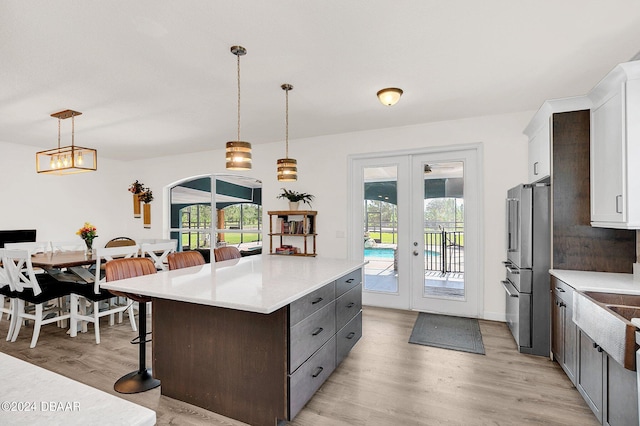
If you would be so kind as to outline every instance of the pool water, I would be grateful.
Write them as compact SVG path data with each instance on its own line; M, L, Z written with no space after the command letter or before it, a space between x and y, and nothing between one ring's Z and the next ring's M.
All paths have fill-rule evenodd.
M364 259L394 260L394 248L364 248ZM440 254L436 252L425 250L425 256L439 256Z

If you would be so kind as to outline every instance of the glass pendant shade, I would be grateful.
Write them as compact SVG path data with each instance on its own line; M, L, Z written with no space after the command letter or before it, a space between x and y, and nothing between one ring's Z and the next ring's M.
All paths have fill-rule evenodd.
M386 88L377 92L377 96L383 105L392 106L396 104L400 99L400 98L403 93L402 89L396 88Z
M251 145L249 142L239 141L230 141L226 143L226 169L233 170L250 170L252 167L252 160Z
M42 151L36 153L36 167L37 173L44 173L60 175L72 174L93 171L97 171L97 150L90 148L82 147L74 145L74 117L83 114L80 112L69 110L65 110L50 115L58 119L58 147L53 149ZM70 146L60 146L60 120L72 117L72 138Z
M277 159L277 181L297 181L297 160L289 158Z

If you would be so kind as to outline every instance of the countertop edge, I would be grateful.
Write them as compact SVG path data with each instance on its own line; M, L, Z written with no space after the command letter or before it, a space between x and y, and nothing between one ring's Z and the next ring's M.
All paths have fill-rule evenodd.
M589 271L550 269L549 273L572 287L576 290L583 292L587 291L600 292L611 292L623 294L635 294L640 295L640 280L634 280L634 274Z

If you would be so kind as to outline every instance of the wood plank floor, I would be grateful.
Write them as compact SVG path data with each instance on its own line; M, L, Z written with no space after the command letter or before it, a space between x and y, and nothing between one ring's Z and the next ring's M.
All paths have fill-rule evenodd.
M486 356L411 344L407 341L418 313L378 308L365 307L363 317L363 337L351 353L291 424L300 426L339 425L598 425L596 419L558 365L546 358L519 354L505 323L480 321ZM92 329L74 339L69 338L63 330L51 325L43 327L37 347L29 350L32 329L24 327L16 343L4 342L8 324L4 318L0 323L0 351L155 410L159 425L241 425L241 423L185 403L161 396L159 389L132 395L121 395L113 391L113 383L121 376L137 368L137 347L128 343L135 335L126 321L110 328L105 321L101 327L101 344L96 346Z

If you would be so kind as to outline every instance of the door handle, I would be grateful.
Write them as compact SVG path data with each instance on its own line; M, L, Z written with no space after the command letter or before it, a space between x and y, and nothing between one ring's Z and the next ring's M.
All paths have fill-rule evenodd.
M622 195L617 195L616 198L616 213L622 213L622 210L620 206L621 203L620 202L622 198Z
M418 256L419 254L420 253L416 250L414 250L413 253L414 256Z

